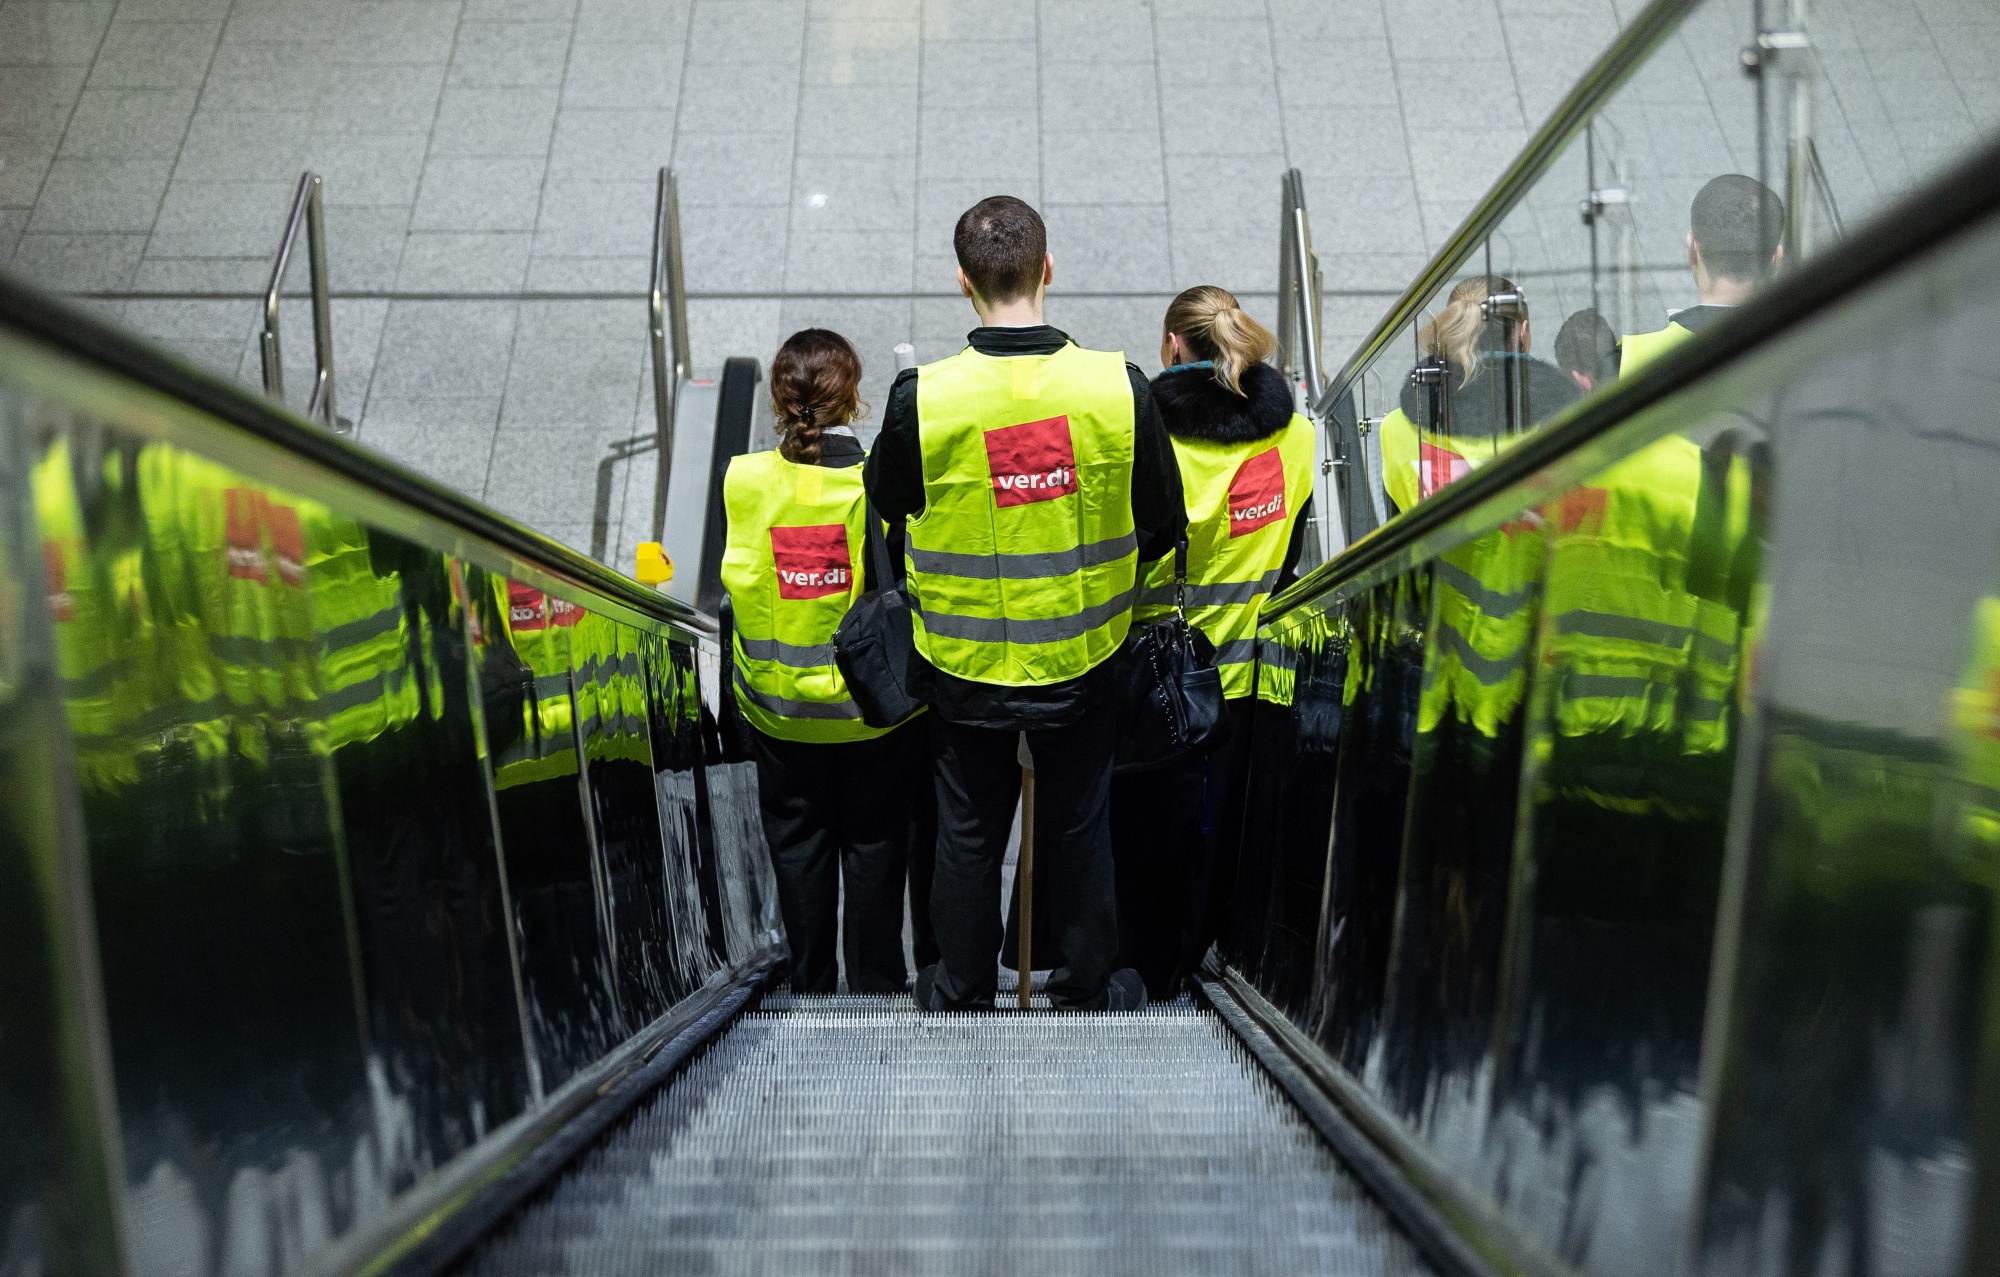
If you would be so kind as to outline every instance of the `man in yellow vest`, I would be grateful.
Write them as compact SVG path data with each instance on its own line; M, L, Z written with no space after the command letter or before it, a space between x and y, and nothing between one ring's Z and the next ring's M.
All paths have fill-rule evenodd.
M954 233L960 287L981 319L960 354L898 375L865 474L866 489L884 519L903 525L917 653L914 681L929 701L939 825L931 903L941 960L917 977L917 1004L937 1011L991 1006L1001 943L1000 873L1019 787L1016 734L1026 732L1037 770L1037 868L1058 901L1057 946L1065 962L1048 984L1053 1005L1078 1010L1135 1009L1145 1001L1138 973L1111 968L1119 944L1108 816L1116 721L1105 663L1126 637L1143 565L1168 554L1187 529L1178 472L1145 375L1117 354L1082 349L1044 321L1043 300L1054 271L1041 216L1019 199L996 195L963 214Z
M1686 258L1697 290L1697 305L1674 313L1666 327L1649 333L1626 335L1618 345L1619 373L1625 375L1704 329L1749 297L1771 277L1783 260L1782 236L1786 210L1780 198L1757 180L1740 174L1725 174L1708 181L1691 204Z

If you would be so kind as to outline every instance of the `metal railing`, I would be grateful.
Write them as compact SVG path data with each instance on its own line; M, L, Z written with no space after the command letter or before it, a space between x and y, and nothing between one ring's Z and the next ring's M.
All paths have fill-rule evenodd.
M1281 361L1286 375L1294 386L1302 386L1308 403L1317 403L1323 391L1320 349L1322 278L1316 254L1313 250L1305 202L1303 178L1298 168L1287 170L1282 179L1283 212L1281 222L1278 333Z
M652 451L657 459L649 538L659 542L663 535L674 448L674 426L682 385L691 375L686 289L676 175L670 167L659 169L648 300L655 425L654 433L636 435L615 441L599 464L593 509L591 557L602 562L609 546L610 508L617 466Z
M284 401L283 355L280 332L280 302L285 280L302 228L307 240L313 322L315 375L305 415L341 433L351 433L353 424L338 417L335 404L334 361L321 177L309 171L301 174L263 299L263 327L260 339L263 388L271 397Z

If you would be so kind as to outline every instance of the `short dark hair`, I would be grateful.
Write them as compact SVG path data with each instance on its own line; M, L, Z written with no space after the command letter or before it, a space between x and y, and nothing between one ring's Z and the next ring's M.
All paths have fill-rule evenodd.
M1047 248L1046 228L1040 215L1025 202L1015 197L1002 195L985 198L962 214L956 225L953 240L955 255L975 294L986 303L1005 302L1032 295L1041 282Z
M1702 260L1712 277L1738 281L1758 281L1769 274L1783 235L1785 208L1782 199L1759 181L1741 174L1726 174L1710 180L1695 197L1690 210L1690 230Z
M1609 322L1595 309L1585 308L1571 315L1564 322L1555 340L1554 352L1557 363L1565 372L1580 373L1595 383L1608 375L1617 338Z

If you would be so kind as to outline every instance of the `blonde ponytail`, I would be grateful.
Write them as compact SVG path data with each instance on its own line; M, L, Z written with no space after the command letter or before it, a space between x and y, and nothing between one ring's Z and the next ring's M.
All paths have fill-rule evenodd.
M1418 341L1424 355L1445 360L1460 369L1460 389L1469 384L1481 366L1488 322L1484 308L1487 299L1496 292L1509 293L1516 291L1512 284L1502 278L1481 276L1464 279L1453 288L1442 312L1419 329Z
M1245 396L1240 381L1251 367L1270 358L1277 344L1270 331L1242 310L1233 294L1217 286L1199 286L1183 291L1169 304L1164 321L1165 332L1178 335L1189 352L1213 363L1215 379L1234 394Z

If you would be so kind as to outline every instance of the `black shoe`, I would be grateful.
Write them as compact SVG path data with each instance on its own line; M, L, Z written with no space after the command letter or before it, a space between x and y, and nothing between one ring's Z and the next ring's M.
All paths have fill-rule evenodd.
M1122 968L1113 972L1109 978L1105 995L1105 1010L1111 1012L1135 1012L1141 1010L1147 1005L1148 999L1145 983L1137 971L1131 968Z
M935 1003L935 988L938 966L934 964L923 968L916 977L913 988L913 997L918 1011L933 1012L943 1009Z

